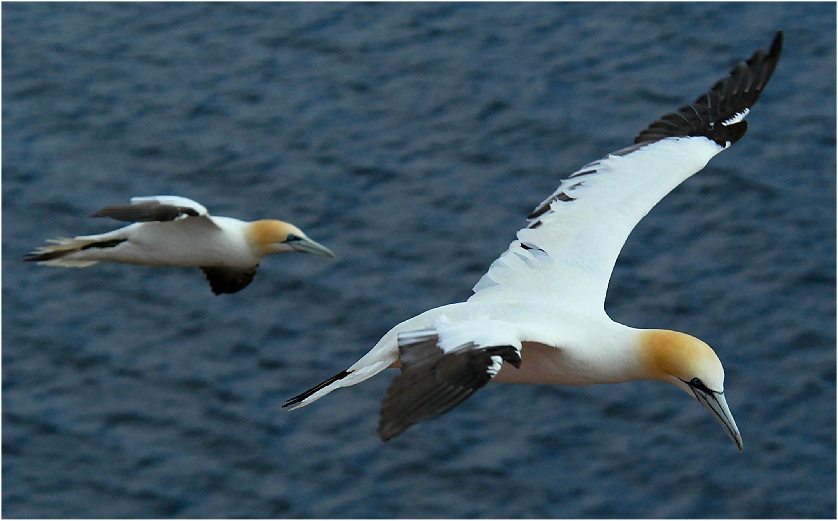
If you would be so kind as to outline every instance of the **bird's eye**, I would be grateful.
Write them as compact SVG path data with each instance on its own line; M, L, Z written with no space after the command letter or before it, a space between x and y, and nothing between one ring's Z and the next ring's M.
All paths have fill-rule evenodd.
M301 237L297 236L293 234L289 234L286 239L285 242L292 242L301 240Z
M715 391L710 390L700 379L696 377L691 380L688 385L705 393L712 393Z

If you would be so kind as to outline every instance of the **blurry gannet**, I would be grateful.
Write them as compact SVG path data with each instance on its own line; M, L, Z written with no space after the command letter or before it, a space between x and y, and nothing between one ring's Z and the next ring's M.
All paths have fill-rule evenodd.
M26 256L24 260L46 265L72 267L86 267L99 262L111 262L158 266L201 267L215 294L234 293L246 287L252 280L262 258L271 254L296 251L334 257L333 252L309 238L296 226L279 220L263 220L248 222L228 217L210 216L206 208L195 201L179 196L132 197L130 205L108 206L91 215L91 217L107 217L134 223L107 233L50 240L51 245L43 246Z
M760 95L781 56L782 32L777 33L768 52L761 49L692 103L660 118L635 138L635 144L574 171L529 217L529 223L476 285L469 300L429 310L392 328L369 352L349 368L285 403L296 408L307 405L336 389L360 383L390 366L401 366L382 403L378 432L385 442L415 423L449 411L491 380L509 383L537 383L572 385L624 382L641 379L668 382L693 395L710 411L741 450L742 439L725 399L723 366L710 346L687 334L673 331L635 329L612 321L604 310L606 291L615 261L629 233L659 200L745 134L747 125L743 120Z

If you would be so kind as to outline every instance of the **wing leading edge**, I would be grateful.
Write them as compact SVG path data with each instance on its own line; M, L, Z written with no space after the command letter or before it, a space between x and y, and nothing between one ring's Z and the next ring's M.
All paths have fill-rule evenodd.
M558 189L530 214L528 226L518 232L517 238L475 286L472 299L513 298L512 293L520 293L522 299L540 295L554 300L563 296L573 300L574 305L603 310L608 282L619 252L633 228L661 199L682 182L703 168L711 158L741 138L748 128L744 119L768 82L780 57L783 38L782 32L777 32L768 51L759 49L746 61L736 65L730 73L692 103L658 119L636 137L634 145L586 165L563 180Z

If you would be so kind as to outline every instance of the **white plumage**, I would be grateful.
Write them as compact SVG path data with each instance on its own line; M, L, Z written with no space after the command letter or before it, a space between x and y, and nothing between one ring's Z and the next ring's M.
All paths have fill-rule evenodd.
M54 239L28 255L25 260L45 265L69 267L85 267L101 262L110 262L157 266L197 267L202 268L215 294L238 292L250 283L262 258L271 254L295 251L311 253L333 257L332 251L310 239L296 226L282 221L268 220L248 222L228 217L211 216L203 205L185 197L168 195L164 196L134 197L129 205L106 207L93 214L92 217L107 217L135 223L103 234Z
M780 55L783 34L778 31L769 50L758 50L747 62L741 63L696 101L660 118L637 136L634 145L593 162L570 175L530 216L528 224L476 285L469 301L431 309L392 328L370 351L348 369L288 401L285 406L304 407L338 388L357 384L393 365L402 367L382 403L378 434L386 441L412 425L450 410L491 380L509 383L543 383L563 385L583 385L648 379L671 383L693 395L710 411L741 450L741 436L724 398L724 370L714 351L701 340L675 331L635 329L612 321L603 309L607 287L617 256L630 232L657 202L686 179L703 168L711 158L741 138L748 127L744 119L773 72Z

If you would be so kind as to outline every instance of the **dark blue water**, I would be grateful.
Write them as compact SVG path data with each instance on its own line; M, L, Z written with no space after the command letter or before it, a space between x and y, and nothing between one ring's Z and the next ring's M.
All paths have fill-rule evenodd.
M133 4L4 4L2 9L3 419L2 514L7 517L835 517L835 274L835 4L824 4ZM490 385L449 415L416 426L386 445L375 436L379 403L394 373L388 372L291 414L280 408L285 399L345 368L367 351L391 326L429 308L460 300L513 238L528 212L578 166L625 145L652 120L701 94L741 59L769 43L775 29L786 30L785 55L751 117L749 135L663 201L633 233L616 268L606 307L614 318L629 325L684 330L712 344L726 365L728 400L745 440L742 455L700 405L671 386L647 382L586 388ZM252 285L239 294L214 298L198 270L99 265L79 271L20 263L20 257L48 237L104 231L114 224L85 216L131 196L169 193L195 198L219 216L289 219L338 253L338 260L296 254L266 259Z

